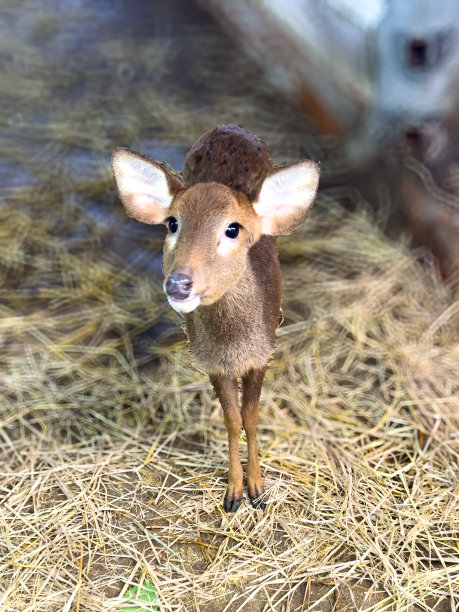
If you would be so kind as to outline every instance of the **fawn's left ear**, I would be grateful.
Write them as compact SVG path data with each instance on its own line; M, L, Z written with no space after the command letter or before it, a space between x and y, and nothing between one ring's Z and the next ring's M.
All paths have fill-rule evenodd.
M319 166L310 160L302 160L296 163L277 169L266 177L262 184L258 197L253 203L253 208L261 219L262 234L275 235L289 234L304 221L314 201L317 191L319 179Z

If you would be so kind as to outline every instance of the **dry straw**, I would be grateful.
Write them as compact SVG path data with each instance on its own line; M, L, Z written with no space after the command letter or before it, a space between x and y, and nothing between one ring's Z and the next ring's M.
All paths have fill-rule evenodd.
M162 610L455 610L459 600L458 424L458 307L426 252L411 252L384 239L364 210L350 214L333 200L323 197L302 230L279 243L284 273L284 320L263 392L259 440L267 488L267 511L255 511L246 502L234 516L221 511L227 468L227 442L221 413L206 377L194 369L175 315L168 310L159 284L137 263L128 266L106 246L107 234L81 209L66 210L58 229L44 194L32 217L19 211L14 203L0 208L0 260L2 273L0 418L1 466L0 610L92 611L117 610L127 589L147 581L156 586ZM155 236L148 243L158 249Z

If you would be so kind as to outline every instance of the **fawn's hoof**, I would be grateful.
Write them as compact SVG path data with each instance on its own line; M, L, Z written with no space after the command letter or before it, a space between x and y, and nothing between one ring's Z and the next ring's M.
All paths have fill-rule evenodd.
M266 503L257 498L251 498L251 501L253 508L263 510L266 508Z
M224 500L223 506L225 511L233 513L237 511L242 501L243 496L242 491L238 493L234 490L230 490L228 487Z
M264 486L255 484L252 486L248 485L248 494L252 505L255 509L259 509L264 510L266 507L266 503L259 498L264 495Z

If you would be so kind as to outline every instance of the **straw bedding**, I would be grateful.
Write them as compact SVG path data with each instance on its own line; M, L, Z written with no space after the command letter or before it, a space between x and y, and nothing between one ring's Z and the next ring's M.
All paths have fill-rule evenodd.
M3 610L116 610L127 587L147 580L156 585L160 606L172 610L345 610L455 610L459 585L458 506L458 308L426 252L410 252L383 237L366 211L351 213L324 195L302 230L279 242L284 278L284 320L263 390L259 440L267 488L268 509L256 512L246 502L234 516L221 510L227 467L227 442L221 413L206 377L193 367L178 321L166 305L158 278L152 278L137 260L129 266L104 244L106 236L82 208L67 211L58 229L47 208L36 203L33 219L11 204L0 208L0 258L4 291L1 313L2 365L0 423L2 477L0 599ZM80 227L72 243L62 238L70 228ZM158 248L158 237L148 235L149 247Z

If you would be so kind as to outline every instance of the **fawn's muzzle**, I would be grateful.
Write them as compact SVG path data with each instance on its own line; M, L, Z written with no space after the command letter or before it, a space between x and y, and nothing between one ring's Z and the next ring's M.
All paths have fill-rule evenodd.
M184 300L190 297L192 289L193 282L191 278L187 275L179 273L171 273L168 278L165 285L165 291L168 296L176 300Z

